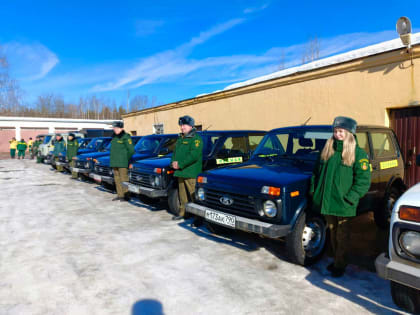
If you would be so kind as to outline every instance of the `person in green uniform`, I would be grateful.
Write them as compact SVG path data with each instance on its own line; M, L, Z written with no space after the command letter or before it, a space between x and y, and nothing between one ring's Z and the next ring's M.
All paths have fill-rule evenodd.
M56 134L56 137L54 145L53 156L54 160L57 162L59 158L59 156L65 154L64 151L66 150L66 146L65 141L61 134ZM56 167L56 171L59 172L63 172L64 169L62 165L57 165Z
M36 137L36 138L33 144L31 158L36 157L37 157L37 164L38 162L39 164L38 159L37 154L38 156L39 145L43 142L41 142L39 137Z
M16 154L17 146L18 142L14 136L9 142L10 146L9 145L10 149L10 155L12 159L14 159Z
M27 144L23 138L19 141L18 140L17 147L18 155L18 159L24 159L25 155L25 152L27 148Z
M330 232L334 261L327 268L331 273L333 277L340 277L344 274L347 263L346 260L346 249L348 245L350 233L349 227L350 219L356 215L356 211L359 201L368 191L370 187L371 181L370 165L369 158L366 152L358 146L356 135L357 122L351 118L339 116L334 119L333 126L333 137L327 141L321 153L311 179L310 195L312 194L312 205L313 211L319 212L325 216Z
M78 156L77 155L79 144L73 133L70 133L67 140L66 159L69 163L70 167L73 168L75 167L75 162L74 157ZM78 173L72 171L72 175L71 178L76 179L78 178Z
M194 119L188 115L186 116L180 117L178 122L182 133L178 137L172 157L171 164L172 168L175 170L174 175L178 181L178 187L180 206L178 215L171 218L174 220L179 220L185 217L185 206L189 201L193 201L194 197L196 181L197 176L202 170L202 155L203 143L202 138L198 135L194 125Z
M126 188L122 186L122 182L128 181L128 168L130 164L130 160L135 151L133 143L130 135L124 131L124 125L122 121L117 121L112 124L114 133L111 140L110 159L110 166L113 170L115 183L117 192L117 197L111 200L116 201L129 201L129 196L128 192Z

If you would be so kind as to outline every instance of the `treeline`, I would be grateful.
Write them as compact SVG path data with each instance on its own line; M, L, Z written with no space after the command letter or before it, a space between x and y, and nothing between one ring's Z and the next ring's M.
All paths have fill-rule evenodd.
M0 116L42 117L66 118L87 119L121 119L121 115L130 112L152 107L156 105L156 98L150 99L146 96L138 95L133 98L126 104L117 105L116 100L105 98L99 98L95 96L84 97L80 97L78 103L66 103L61 95L50 94L46 94L38 97L34 105L22 105L18 102L6 103L0 107Z
M121 119L121 115L132 111L136 111L158 105L155 97L151 98L143 95L137 95L123 103L117 105L114 99L92 96L84 97L80 97L77 103L66 102L62 96L52 93L46 94L39 96L33 104L28 104L24 99L24 94L17 81L10 77L9 72L9 65L5 56L0 54L0 116L42 117L65 118L88 119Z

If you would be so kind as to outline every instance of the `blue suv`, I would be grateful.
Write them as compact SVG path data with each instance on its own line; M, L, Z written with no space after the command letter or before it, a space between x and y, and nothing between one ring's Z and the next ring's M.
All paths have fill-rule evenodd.
M232 229L255 233L272 239L285 238L289 258L295 263L303 265L312 263L321 256L325 248L327 233L327 227L323 216L311 211L311 199L308 195L311 175L318 157L326 142L332 135L332 126L298 126L271 130L263 139L249 161L245 163L214 170L200 174L197 179L195 202L187 204L185 211L204 218L210 230L217 233ZM405 189L403 182L404 176L404 163L396 137L392 130L384 127L366 126L358 126L357 135L359 144L369 155L372 174L371 188L365 197L359 202L358 213L374 210L376 221L383 225L389 219L394 203Z
M170 211L175 214L179 214L179 208L178 185L173 175L174 171L171 167L171 156L166 157L147 159L139 161L133 164L133 168L129 171L129 181L122 184L127 187L130 192L138 195L141 200L146 203L150 203L159 200L158 198L168 198L168 203ZM208 170L244 162L248 160L266 133L265 131L257 131L245 130L243 131L209 131L197 132L203 138L203 170Z

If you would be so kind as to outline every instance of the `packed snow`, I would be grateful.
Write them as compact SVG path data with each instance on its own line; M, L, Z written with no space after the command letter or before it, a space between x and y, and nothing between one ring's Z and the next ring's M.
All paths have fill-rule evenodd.
M283 244L247 234L235 233L230 239L212 235L204 228L191 228L191 219L181 223L172 221L163 204L153 207L135 201L130 203L112 202L114 195L94 184L72 180L68 175L55 173L47 166L28 160L0 160L0 245L0 314L137 314L334 314L403 313L392 303L388 282L377 277L374 273L352 266L342 279L332 279L325 269L330 260L326 258L308 269L287 262Z

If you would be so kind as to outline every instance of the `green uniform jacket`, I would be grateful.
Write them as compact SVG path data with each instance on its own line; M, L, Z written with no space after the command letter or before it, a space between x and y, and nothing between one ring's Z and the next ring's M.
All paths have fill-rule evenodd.
M123 131L118 135L114 135L111 142L110 159L110 166L114 168L128 168L129 163L130 159L135 152L133 144L130 135Z
M27 147L27 143L25 141L21 142L23 141L19 141L17 144L17 150L20 151L26 151Z
M53 156L58 157L60 153L64 153L65 149L66 149L66 145L64 139L62 139L58 141L55 141L54 145Z
M79 145L77 139L71 140L73 141L68 140L67 144L67 148L66 155L67 160L71 161L73 157L77 156L78 149Z
M310 194L313 194L313 210L324 215L331 215L343 217L352 217L356 215L356 210L360 199L368 192L371 182L371 176L369 159L367 153L356 144L355 161L352 166L347 166L342 163L342 156L343 142L335 139L334 146L335 152L328 161L323 161L319 159L314 171L311 181Z
M36 154L38 152L39 146L42 142L38 140L36 140L33 145L33 148L32 149L34 154Z
M174 176L178 177L189 178L196 178L201 171L202 173L202 158L203 142L201 137L197 134L194 128L190 133L184 136L180 135L177 140L176 145L172 157L172 161L178 161L179 169L174 172Z

